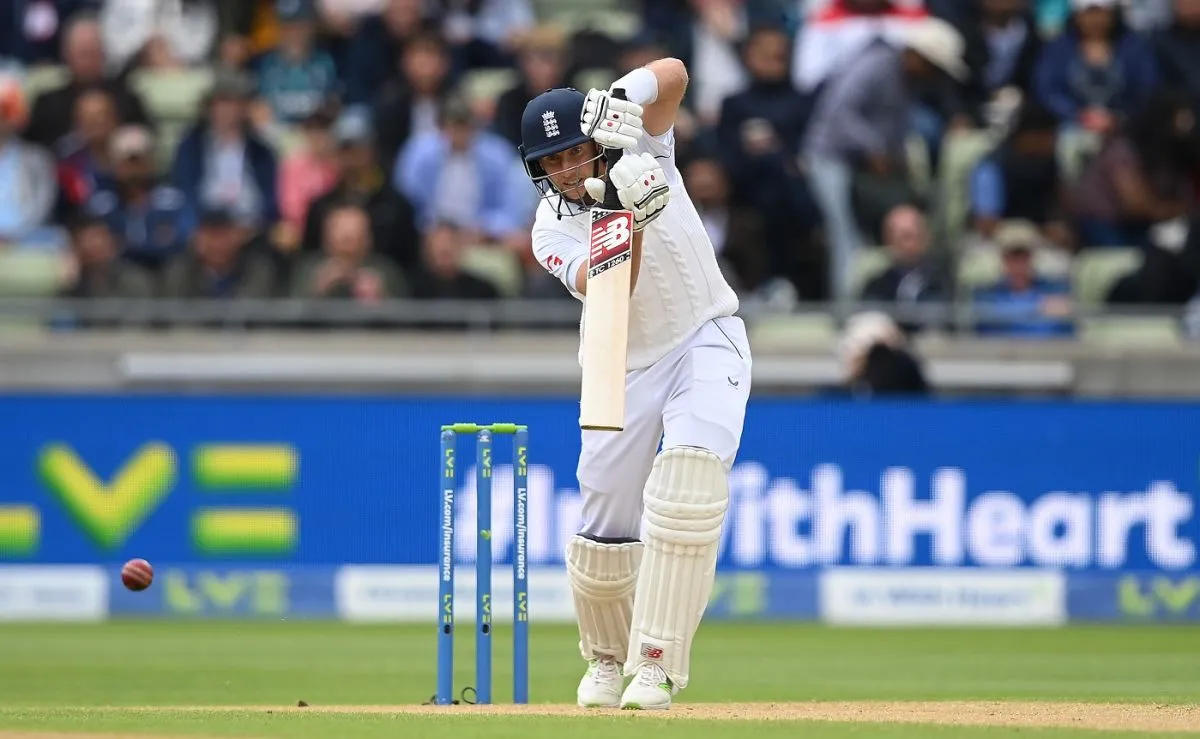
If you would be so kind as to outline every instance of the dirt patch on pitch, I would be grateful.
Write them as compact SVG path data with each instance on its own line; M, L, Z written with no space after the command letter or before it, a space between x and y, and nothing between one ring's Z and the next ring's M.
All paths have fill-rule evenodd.
M964 701L960 702L797 702L793 703L677 704L668 712L636 712L580 708L570 705L508 705L476 706L472 705L344 706L175 708L169 710L342 713L347 714L409 714L539 716L584 716L597 714L626 716L633 720L643 718L681 720L772 720L883 723L1042 728L1066 728L1123 731L1200 733L1200 705ZM0 734L0 739L13 739Z

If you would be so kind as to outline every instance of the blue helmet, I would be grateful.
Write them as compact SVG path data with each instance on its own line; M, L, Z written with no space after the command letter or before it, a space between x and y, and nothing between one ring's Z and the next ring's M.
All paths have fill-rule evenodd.
M527 173L544 199L559 193L539 162L541 158L565 151L592 140L579 128L585 101L585 94L574 88L567 87L549 90L537 96L526 105L521 122L521 143L518 148ZM558 200L558 216L575 215L583 211L579 203L569 203L565 197ZM597 175L596 166L604 157L602 146L598 156L588 161L594 166L592 177ZM578 206L576 211L571 213L571 205ZM568 213L563 212L564 205L568 208Z

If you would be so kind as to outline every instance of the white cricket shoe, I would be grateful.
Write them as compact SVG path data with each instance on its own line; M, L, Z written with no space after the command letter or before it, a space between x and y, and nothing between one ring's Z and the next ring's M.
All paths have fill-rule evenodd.
M624 676L620 666L612 656L604 656L590 661L588 668L577 689L577 705L587 708L615 707L619 705Z
M626 688L620 700L620 707L624 709L637 710L668 710L671 706L672 698L678 691L661 667L656 664L649 664L640 668L635 678Z

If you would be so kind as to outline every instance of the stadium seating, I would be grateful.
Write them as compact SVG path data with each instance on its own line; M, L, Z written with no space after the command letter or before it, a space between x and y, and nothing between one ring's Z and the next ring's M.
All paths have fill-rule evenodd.
M69 78L68 68L64 65L45 65L25 68L22 86L27 99L31 105L41 93L56 89L66 84Z
M748 331L750 344L757 348L769 349L831 346L837 338L837 328L834 317L825 313L797 313L799 314L761 316L748 321Z
M859 295L866 284L872 279L886 270L890 264L890 257L883 247L876 245L870 245L861 249L855 257L852 267L853 295Z
M1073 294L1078 304L1085 307L1095 307L1102 304L1111 286L1121 277L1139 267L1142 261L1142 254L1139 249L1132 247L1085 250L1076 256L1072 269Z
M524 281L524 275L520 264L512 253L502 249L485 245L468 247L464 252L462 266L464 271L494 284L500 292L502 297L512 298L520 296Z
M1140 348L1157 347L1172 347L1177 345L1183 340L1177 320L1169 317L1149 316L1120 317L1106 316L1084 319L1082 327L1081 337L1089 343L1111 347L1136 347Z
M130 74L130 87L141 97L157 131L157 159L160 166L168 167L176 148L189 126L194 123L203 100L212 84L213 73L210 68L171 70L140 70Z
M0 299L24 299L53 297L61 287L63 263L61 253L32 249L0 249ZM0 312L0 333L5 334L43 331L45 324L35 314Z

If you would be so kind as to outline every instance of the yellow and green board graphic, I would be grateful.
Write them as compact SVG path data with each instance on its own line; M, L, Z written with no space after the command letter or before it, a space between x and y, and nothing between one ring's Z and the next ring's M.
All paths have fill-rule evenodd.
M178 487L180 459L173 447L155 440L136 449L106 482L69 444L55 443L42 448L35 462L39 482L101 553L118 551ZM205 496L230 496L265 493L286 495L298 481L299 455L295 448L281 444L227 444L211 443L194 446L188 459L194 491ZM287 505L253 506L208 504L196 507L190 514L190 540L195 553L205 556L280 556L296 550L300 528L295 510ZM0 505L0 557L15 558L34 556L42 538L42 511L32 504L18 503Z

